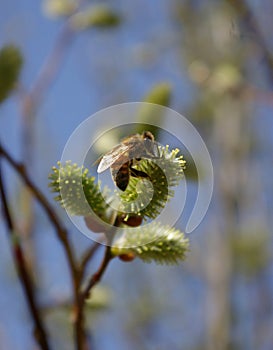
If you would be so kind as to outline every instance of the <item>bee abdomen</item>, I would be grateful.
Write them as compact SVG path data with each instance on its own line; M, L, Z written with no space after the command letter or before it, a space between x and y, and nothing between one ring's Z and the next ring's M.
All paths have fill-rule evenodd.
M118 171L113 174L114 180L115 181L117 186L120 190L125 191L128 185L129 181L130 174L129 167L129 162L126 162L120 167Z

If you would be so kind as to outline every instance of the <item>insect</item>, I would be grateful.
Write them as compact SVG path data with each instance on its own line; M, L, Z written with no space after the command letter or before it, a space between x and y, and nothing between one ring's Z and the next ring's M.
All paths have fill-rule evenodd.
M145 172L132 168L136 161L140 161L142 157L149 158L154 158L157 156L158 150L154 142L154 137L152 133L148 131L145 131L141 134L136 134L123 139L121 143L116 146L110 151L104 155L101 159L98 167L97 172L100 173L106 170L110 167L113 179L117 186L120 190L125 191L128 185L131 176L136 177L147 178L149 177Z

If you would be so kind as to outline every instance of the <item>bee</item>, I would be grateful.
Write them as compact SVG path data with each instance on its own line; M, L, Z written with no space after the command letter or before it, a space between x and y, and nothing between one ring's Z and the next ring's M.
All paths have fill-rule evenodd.
M104 155L101 159L98 167L97 172L100 173L110 168L113 180L117 186L120 190L125 191L128 185L130 178L130 176L144 178L150 178L145 172L132 168L136 161L140 161L142 157L149 158L155 158L158 153L158 149L154 141L154 137L152 133L148 131L145 131L141 134L136 134L128 137L122 140L121 143L116 146L110 151Z

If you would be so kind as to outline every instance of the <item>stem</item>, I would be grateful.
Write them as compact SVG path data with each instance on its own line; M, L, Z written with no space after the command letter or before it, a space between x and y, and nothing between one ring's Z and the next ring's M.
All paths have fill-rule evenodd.
M88 297L91 290L101 279L109 263L113 257L111 253L111 246L106 246L105 251L104 257L97 271L93 274L83 292L79 296L79 300L75 314L75 335L77 343L77 350L88 350L88 345L82 341L87 338L82 336L82 334L86 335L84 328L85 319L84 318L84 303L86 298Z
M82 309L83 308L84 302L87 297L88 297L91 290L101 279L107 267L110 262L114 257L112 254L111 250L111 246L118 226L120 225L121 221L120 222L120 217L115 214L113 214L113 226L109 232L105 234L107 242L106 243L105 251L103 259L97 271L91 277L87 285L83 291L81 295L80 305Z
M101 279L113 256L111 252L111 246L106 246L105 251L104 257L98 270L93 274L84 290L83 291L81 295L81 303L83 304L85 299L88 297L91 290Z
M105 233L107 240L107 244L105 248L105 251L103 259L97 271L91 277L87 285L83 291L79 296L79 300L78 307L75 314L75 336L77 340L77 350L87 350L88 348L82 341L81 335L84 330L84 303L86 298L88 297L91 290L101 279L107 268L110 262L113 258L113 255L111 253L111 245L116 229L120 222L119 217L115 217L113 227L107 234ZM92 257L91 249L90 254ZM94 245L95 250L96 245ZM87 253L86 257L89 255Z
M92 245L92 246L87 249L82 258L79 270L80 270L80 279L82 280L83 276L84 277L87 266L90 260L94 255L100 247L102 244L98 242L97 242Z
M2 200L3 210L4 217L9 234L13 257L16 268L26 299L29 311L32 316L35 327L34 336L37 342L43 350L48 350L50 349L47 338L46 330L41 317L39 311L34 293L34 288L30 277L27 270L25 257L18 238L16 235L16 230L8 206L7 198L2 176L1 165L1 158L0 160L0 191Z

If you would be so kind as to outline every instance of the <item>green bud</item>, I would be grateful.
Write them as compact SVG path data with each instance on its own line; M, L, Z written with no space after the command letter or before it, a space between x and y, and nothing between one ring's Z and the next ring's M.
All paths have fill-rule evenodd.
M21 69L23 62L23 58L19 49L12 45L7 45L2 47L0 51L0 103L4 101L9 95L15 87L18 80Z
M134 255L143 261L148 263L153 261L159 264L176 264L186 258L186 254L189 249L189 240L185 237L184 233L172 227L162 225L157 222L153 222L153 223L132 229L128 229L128 232L124 231L120 237L117 232L118 239L115 241L111 250L113 256L122 256L128 254Z
M53 18L62 17L66 17L72 15L76 10L78 6L78 1L76 0L45 0L43 3L43 10L45 14L49 17Z
M101 5L92 6L83 11L78 12L71 17L71 23L72 27L76 30L83 30L96 27L101 28L116 27L120 22L120 17L109 8L105 6Z

